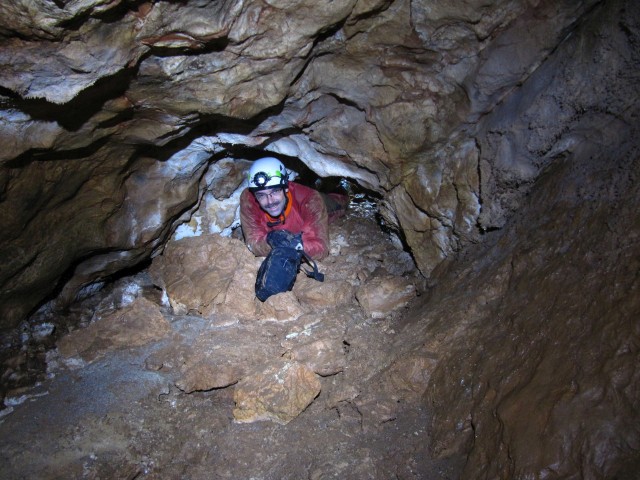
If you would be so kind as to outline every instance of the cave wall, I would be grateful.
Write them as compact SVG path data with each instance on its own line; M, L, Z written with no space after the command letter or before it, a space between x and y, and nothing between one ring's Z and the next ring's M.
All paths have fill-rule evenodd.
M450 269L438 268L433 280L437 287L413 312L413 319L397 343L399 349L408 349L410 358L424 357L434 364L423 400L433 411L433 453L442 456L461 450L469 452L463 478L636 478L638 470L640 393L638 389L640 349L638 275L640 252L639 193L640 149L638 142L640 112L633 72L638 70L640 51L626 45L638 45L639 6L619 1L596 5L532 75L478 122L476 141L480 152L481 191L486 193L479 220L486 230L481 243L465 249Z
M519 209L501 230L491 233L484 243L470 247L457 264L445 272L427 300L414 308L411 321L396 343L404 358L428 358L433 366L423 400L432 413L433 454L444 457L459 451L469 452L463 478L549 478L634 479L640 467L640 347L640 281L640 224L637 213L640 203L640 149L635 139L626 135L613 146L601 137L586 138L572 153L553 163L537 182ZM628 129L638 135L638 129L614 120L601 131Z

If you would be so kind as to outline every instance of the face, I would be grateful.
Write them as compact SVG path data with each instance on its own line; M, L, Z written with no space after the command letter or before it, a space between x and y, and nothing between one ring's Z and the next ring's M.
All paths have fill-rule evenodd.
M271 188L256 192L254 195L260 206L263 210L273 217L279 217L284 210L286 205L285 189L281 188Z

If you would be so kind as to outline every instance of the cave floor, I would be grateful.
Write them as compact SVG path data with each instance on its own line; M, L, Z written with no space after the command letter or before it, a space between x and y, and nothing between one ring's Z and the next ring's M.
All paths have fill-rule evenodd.
M60 364L55 372L31 389L0 418L0 451L3 478L10 479L228 479L453 479L459 477L463 464L462 458L432 459L429 452L429 413L422 402L395 400L392 414L371 414L389 404L388 389L376 388L376 365L388 362L390 341L403 320L401 312L375 321L359 313L349 316L348 332L351 349L342 372L321 378L322 392L301 414L286 424L263 421L239 424L233 418L234 398L233 387L186 393L175 386L179 369L149 369L147 360L160 350L182 352L193 347L201 335L212 328L227 328L216 324L216 318L172 314L166 307L162 314L170 322L174 335L141 346L106 352L94 361ZM228 328L244 327L260 333L258 340L277 342L295 323L268 322L249 325L241 321ZM361 229L364 218L346 218L335 228L346 236L352 228ZM367 398L368 414L356 399ZM363 231L363 237L370 243L372 236ZM368 228L378 228L370 218Z

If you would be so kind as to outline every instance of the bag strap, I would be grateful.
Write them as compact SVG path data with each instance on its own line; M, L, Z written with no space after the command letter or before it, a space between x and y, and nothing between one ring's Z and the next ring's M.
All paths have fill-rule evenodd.
M312 268L312 270L308 270L302 267L301 268L309 278L312 278L320 282L324 282L324 274L318 271L318 268L316 262L310 258L307 254L303 252L302 257Z

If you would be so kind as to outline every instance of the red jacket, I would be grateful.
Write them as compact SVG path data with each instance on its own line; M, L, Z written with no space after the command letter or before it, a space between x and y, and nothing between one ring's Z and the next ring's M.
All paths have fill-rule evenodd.
M242 192L240 199L240 216L244 238L250 250L257 256L267 256L271 249L266 240L267 233L273 230L287 230L293 233L302 233L304 250L312 259L319 260L327 256L329 251L328 215L324 200L319 192L303 185L289 182L289 203L292 207L287 206L287 213L283 223L273 226L268 226L267 222L273 220L266 212L261 209L252 192L246 189Z

